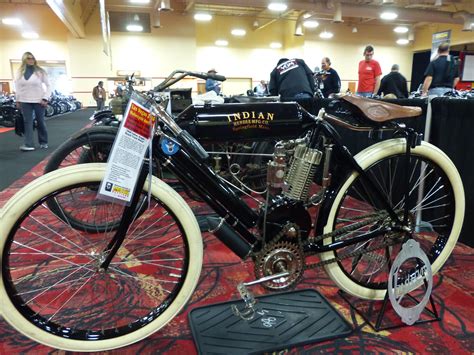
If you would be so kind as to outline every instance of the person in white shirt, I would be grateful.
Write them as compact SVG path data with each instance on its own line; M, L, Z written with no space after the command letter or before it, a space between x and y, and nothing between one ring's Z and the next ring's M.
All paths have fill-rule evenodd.
M22 63L20 67L15 80L16 100L17 107L21 110L23 116L25 129L24 138L24 145L20 146L20 150L25 151L35 151L33 128L33 119L35 118L37 122L37 129L40 148L44 149L48 149L48 134L44 118L45 108L48 104L48 100L51 94L51 89L47 74L44 69L38 66L35 58L31 52L25 52L22 57Z

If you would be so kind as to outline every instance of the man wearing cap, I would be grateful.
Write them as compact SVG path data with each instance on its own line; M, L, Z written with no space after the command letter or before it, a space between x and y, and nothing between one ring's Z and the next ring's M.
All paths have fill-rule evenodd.
M206 92L214 91L218 95L219 95L221 91L220 82L210 78L209 77L206 81L205 88L206 88ZM214 69L215 68L211 69L206 73L211 74L215 74L218 72Z
M392 64L391 72L382 78L380 88L377 95L384 96L391 94L396 95L396 98L408 98L408 91L406 78L401 74L399 72L399 64Z

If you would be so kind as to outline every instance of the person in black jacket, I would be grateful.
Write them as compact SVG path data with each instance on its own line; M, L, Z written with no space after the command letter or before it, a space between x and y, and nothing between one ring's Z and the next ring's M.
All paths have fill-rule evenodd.
M330 94L339 93L341 86L341 82L337 72L331 67L331 60L327 57L323 57L321 64L321 68L327 73L322 75L322 84L320 88L325 98L328 98Z
M391 72L382 78L380 87L378 91L378 95L383 96L390 94L394 95L398 98L408 98L408 91L406 78L401 74L399 72L399 65L397 64L392 65Z
M269 91L271 95L280 95L282 101L288 101L306 99L312 99L315 88L313 77L313 74L311 70L302 59L293 59L283 58L278 61L277 65L273 70L270 75Z

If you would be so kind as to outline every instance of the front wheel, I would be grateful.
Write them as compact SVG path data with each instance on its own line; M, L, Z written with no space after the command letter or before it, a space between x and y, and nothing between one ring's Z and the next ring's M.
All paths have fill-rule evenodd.
M51 347L75 351L100 351L121 347L143 339L167 324L185 305L197 284L202 264L202 243L199 227L191 210L178 194L163 182L153 177L150 205L129 226L126 238L105 272L99 267L105 258L104 251L115 232L114 228L94 232L74 229L68 221L68 215L86 215L100 225L107 225L108 220L115 221L121 216L124 206L115 203L96 199L96 192L105 171L105 164L85 164L59 170L39 178L21 190L10 200L2 211L0 229L1 276L0 283L1 314L12 326L25 335ZM50 200L60 201L59 205L68 212L59 217L48 206Z
M408 170L405 158L406 144L404 139L393 139L375 145L364 150L355 157L366 174L370 177L392 208L401 216L408 209L408 226L414 239L419 242L421 247L429 258L434 275L442 267L451 253L459 236L463 223L465 204L463 185L460 176L451 160L440 150L432 145L424 142L412 150ZM343 290L355 296L366 299L383 299L386 293L390 267L401 248L400 243L390 246L383 246L395 241L393 233L386 233L374 239L322 254L321 259L326 260L339 257L339 261L327 265L326 270L333 281ZM324 232L327 233L360 221L368 221L369 217L383 210L374 192L357 172L352 172L337 194L332 206ZM388 216L374 221L341 236L325 239L323 243L346 240L383 228L391 224ZM405 175L408 171L409 181L409 199L405 201ZM357 253L355 257L342 258L349 253Z

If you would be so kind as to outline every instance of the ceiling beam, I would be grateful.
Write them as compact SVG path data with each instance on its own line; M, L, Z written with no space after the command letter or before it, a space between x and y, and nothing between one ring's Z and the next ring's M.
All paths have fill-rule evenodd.
M80 16L80 9L74 7L74 2L71 0L46 0L46 2L57 16L70 31L74 37L79 38L85 38L86 36L84 26Z

